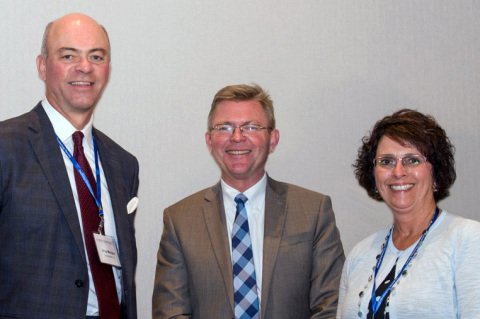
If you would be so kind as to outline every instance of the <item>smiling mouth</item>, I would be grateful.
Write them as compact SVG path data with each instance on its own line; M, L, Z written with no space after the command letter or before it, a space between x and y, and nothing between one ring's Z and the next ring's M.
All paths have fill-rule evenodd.
M402 191L410 189L415 185L413 184L407 184L405 185L392 185L389 187L393 190L398 191Z
M228 154L233 155L242 155L252 152L249 150L245 150L243 151L227 151Z
M75 86L80 85L86 85L90 86L93 85L93 82L86 82L80 81L76 81L74 82L70 82L70 84Z

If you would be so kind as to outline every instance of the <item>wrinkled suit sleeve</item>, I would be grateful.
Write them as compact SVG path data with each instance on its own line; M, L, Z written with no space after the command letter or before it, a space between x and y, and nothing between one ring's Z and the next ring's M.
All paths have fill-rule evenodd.
M176 234L175 227L168 209L164 210L164 227L157 256L157 262L152 303L152 318L164 319L171 318L190 318L191 314L191 308L188 289L188 275L182 252L182 250Z

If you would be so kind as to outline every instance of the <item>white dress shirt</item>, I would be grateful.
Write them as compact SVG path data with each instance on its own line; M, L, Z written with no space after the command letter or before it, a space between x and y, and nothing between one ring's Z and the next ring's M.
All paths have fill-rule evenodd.
M267 180L266 173L259 182L244 192L242 193L249 199L245 204L248 219L250 236L251 238L255 272L256 274L257 294L259 298L259 304L261 300L262 272L263 254L264 230L265 204L265 199ZM231 240L232 236L232 230L235 218L236 210L236 204L234 199L240 192L226 184L222 179L221 184L225 211L228 236ZM229 239L230 253L232 253L232 243Z
M46 98L42 100L42 105L53 127L56 134L64 144L73 157L74 142L71 135L77 130L71 123L49 104ZM101 197L104 216L104 227L105 235L110 236L117 242L116 232L111 201L108 190L108 187L103 169L99 157L99 165L101 184ZM85 155L96 180L95 167L95 162L92 133L93 121L93 116L87 125L81 130L84 135L83 142L82 140ZM59 145L65 164L73 194L79 220L79 224L83 235L83 227L79 200L75 181L73 165L71 161ZM89 280L89 290L87 311L86 315L91 316L99 316L98 303L88 258L87 252L85 248L85 254L87 257L87 261ZM121 303L121 271L113 266L114 276L119 300ZM96 187L92 184L92 188L96 193ZM83 236L84 244L85 247L85 241Z

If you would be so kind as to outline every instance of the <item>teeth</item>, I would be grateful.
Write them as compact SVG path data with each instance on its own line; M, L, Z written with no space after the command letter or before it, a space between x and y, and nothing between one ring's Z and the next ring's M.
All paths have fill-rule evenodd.
M249 153L251 151L246 150L248 151L227 151L228 154L237 155L241 155Z
M71 82L72 85L91 85L91 82L85 82L78 81L74 82Z
M391 185L390 188L397 191L398 190L400 191L407 190L413 187L415 185L411 184L408 184L404 185Z

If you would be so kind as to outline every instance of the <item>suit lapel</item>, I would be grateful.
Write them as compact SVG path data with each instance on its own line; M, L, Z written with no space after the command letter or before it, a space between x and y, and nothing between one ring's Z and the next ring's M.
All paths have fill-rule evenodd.
M31 131L30 138L30 142L47 179L58 201L59 205L70 228L76 243L86 265L86 259L82 235L77 212L71 187L62 154L57 141L53 127L40 102L30 113L30 127Z
M275 263L278 252L283 231L286 214L286 200L287 188L282 184L268 177L265 202L265 216L264 239L263 258L262 291L261 305L262 313L261 317L264 318ZM211 242L225 285L227 294L233 311L234 311L233 283L233 274L231 261L231 257L226 228L226 221L224 209L222 192L220 183L219 183L206 192L203 210L205 221Z
M94 128L92 133L97 144L99 159L103 169L105 178L107 182L108 188L113 210L116 226L124 226L129 224L123 224L129 221L119 217L124 217L127 215L126 210L126 202L124 206L121 202L126 200L122 194L122 186L126 183L123 179L122 170L120 160L115 152L113 152L111 147L101 138Z
M263 262L261 310L261 317L264 318L269 294L273 271L277 256L283 231L287 208L286 205L286 196L287 188L282 184L268 177L265 202L265 216L264 237L263 258Z
M233 282L233 272L232 268L229 241L226 228L226 221L223 200L220 182L205 193L205 200L203 208L204 217L211 242L225 285L227 295L233 311L234 311Z
M122 250L119 257L124 271L126 266L131 264L131 262L126 262L125 258L131 258L132 253L128 247L130 247L130 241L126 236L130 231L127 211L126 206L129 199L122 193L123 187L126 184L123 178L121 163L116 152L114 152L112 148L94 128L92 133L93 133L97 145L100 162L102 166L107 184L114 217L117 239L118 243L117 248ZM102 196L106 196L108 194L102 194Z

